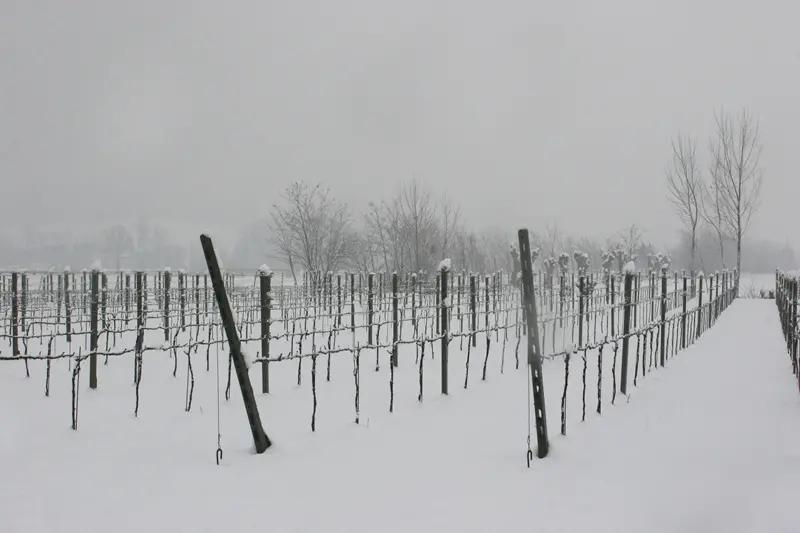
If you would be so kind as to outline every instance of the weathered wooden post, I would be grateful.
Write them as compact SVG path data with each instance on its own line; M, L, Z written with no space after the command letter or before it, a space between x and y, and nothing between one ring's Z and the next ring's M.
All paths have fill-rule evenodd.
M631 320L632 290L635 274L631 261L626 266L624 272L624 297L622 353L620 375L620 391L623 395L627 394L627 380L629 352L629 341L631 326Z
M163 325L165 341L170 341L170 299L171 277L171 271L168 269L164 271L162 281L163 279Z
M665 345L666 337L666 324L667 302L667 268L663 265L661 268L661 308L659 340L660 342L660 365L664 368L666 357L666 343Z
M254 442L256 453L262 453L271 446L271 442L263 429L249 376L246 362L241 351L240 342L217 259L211 239L206 235L201 235L200 239L219 310L228 341L232 360L237 376Z
M270 339L271 301L271 283L272 273L266 265L261 265L259 270L260 290L260 316L261 344L262 362L261 366L262 388L262 393L266 394L269 393L269 369Z
M91 389L97 389L97 353L99 336L98 327L99 284L99 268L93 267L91 273L91 289L90 312L91 329L90 340L90 370L89 385Z
M687 324L687 278L684 270L682 278L682 304L681 327L681 350L685 349L687 344L686 342Z
M533 277L531 256L528 229L520 229L518 233L521 266L523 297L527 327L527 357L531 375L531 381L537 442L537 457L542 458L546 457L549 451L549 443L547 431L545 398L542 371L542 362L540 349L536 300L533 284ZM529 446L528 459L530 461L531 452Z
M585 310L585 299L584 295L585 289L585 277L581 274L579 277L579 316L578 339L578 343L577 348L580 349L583 345L584 316Z
M697 322L696 337L699 337L702 332L701 324L702 326L703 301L703 278L704 276L702 270L698 274L698 278L696 288L698 296L698 303Z
M470 273L470 304L471 338L472 347L477 347L477 310L476 299L477 295L476 276L472 273Z
M369 273L368 278L367 313L368 341L369 346L373 346L373 315L374 283L374 273Z
M179 290L180 319L181 331L185 331L186 323L186 275L183 270L180 270L178 274Z
M391 363L394 367L398 367L398 352L399 330L399 320L398 297L398 273L393 271L391 280L392 284L392 340Z
M16 357L20 355L19 346L19 303L18 274L17 272L13 272L11 276L12 307L11 314L12 349L12 355Z
M449 366L448 362L449 356L448 350L449 340L449 324L447 308L448 290L448 274L450 270L450 266L449 261L445 260L439 265L439 274L438 278L442 281L439 285L440 296L439 301L440 302L439 311L442 332L441 337L441 391L443 395L448 395L448 376Z

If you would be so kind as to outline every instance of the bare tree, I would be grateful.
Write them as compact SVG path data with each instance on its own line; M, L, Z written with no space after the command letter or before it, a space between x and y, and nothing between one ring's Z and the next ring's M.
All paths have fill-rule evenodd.
M716 136L711 142L711 154L714 166L718 171L716 178L716 185L721 206L721 218L725 226L735 239L737 248L736 270L741 268L742 239L749 229L752 217L759 207L760 199L760 190L763 176L760 160L762 149L759 124L746 108L741 110L737 120L724 110L715 114L716 128Z
M401 206L403 214L407 223L407 231L409 246L411 254L411 264L415 270L425 269L429 270L432 266L432 254L435 250L437 223L433 202L429 191L421 187L415 179L400 189Z
M441 196L439 208L440 212L440 226L439 230L441 259L449 256L455 235L460 222L460 208L454 204L451 198L446 193Z
M641 230L637 225L633 224L619 234L620 240L621 238L620 246L622 254L620 263L631 261L635 261L643 246L643 234ZM622 272L624 265L620 264L620 272Z
M690 236L690 270L693 280L696 264L697 230L701 217L701 210L703 190L703 184L698 167L696 153L697 141L691 137L678 136L671 144L672 148L672 157L665 171L670 201L672 202L682 223Z
M725 269L725 251L726 229L723 217L723 205L720 186L721 180L721 162L712 158L709 169L710 180L708 184L704 185L701 198L701 215L704 221L713 229L717 239L718 248L720 256L720 263Z
M324 189L318 184L312 187L302 182L296 182L289 186L282 196L283 205L275 205L270 222L273 241L283 258L287 260L295 277L294 268L295 261L308 271L327 272L339 268L349 255L349 249L352 243L351 220L347 206L336 201L329 193L329 189Z
M127 228L123 225L117 224L105 231L104 238L104 246L106 253L113 256L116 261L116 271L120 270L121 259L134 251L135 246L133 237Z
M552 258L557 256L557 254L561 252L563 244L564 237L557 222L546 225L545 233L542 240L543 249L546 257Z

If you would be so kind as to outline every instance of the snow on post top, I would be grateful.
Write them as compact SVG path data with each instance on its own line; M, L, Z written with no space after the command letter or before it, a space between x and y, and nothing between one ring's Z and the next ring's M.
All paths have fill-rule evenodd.
M101 260L96 260L91 264L90 269L92 271L98 271L102 269L102 265L100 261Z
M270 269L266 264L262 264L258 269L260 274L263 275L270 275L273 273Z
M635 274L636 270L636 267L634 262L633 261L629 261L624 265L623 272L625 274Z
M64 272L66 273L70 273L71 271L71 267L68 265L64 267Z
M449 258L444 258L440 263L438 267L439 272L440 271L447 271L451 270L451 259Z
M168 274L171 273L171 268L168 266L164 268L164 272Z
M698 272L697 275L699 278L703 278L704 277L704 273L702 270Z

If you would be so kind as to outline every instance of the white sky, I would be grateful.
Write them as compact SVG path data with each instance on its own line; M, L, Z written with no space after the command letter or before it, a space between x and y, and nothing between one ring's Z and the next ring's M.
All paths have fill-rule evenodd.
M574 0L565 2L378 0L251 1L173 0L3 0L0 6L0 168L3 201L0 223L6 228L40 224L67 227L152 217L193 235L210 227L233 231L265 214L281 189L293 180L322 181L357 208L381 197L399 180L416 177L436 191L446 190L461 203L473 224L539 228L556 219L567 232L602 237L635 222L656 242L672 242L678 223L665 196L664 167L670 155L669 140L681 131L699 136L704 169L715 108L747 106L762 122L765 178L762 207L751 232L800 247L800 235L792 222L800 189L800 149L797 21L800 10L789 2L725 0Z

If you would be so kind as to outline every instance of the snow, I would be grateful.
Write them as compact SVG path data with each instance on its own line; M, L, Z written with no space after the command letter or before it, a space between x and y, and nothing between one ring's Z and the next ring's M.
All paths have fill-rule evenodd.
M251 375L264 426L275 445L260 457L254 454L235 375L230 402L224 399L227 353L219 349L220 389L215 384L216 352L211 350L211 371L195 364L194 408L183 412L186 360L182 354L177 378L172 378L172 360L159 354L145 354L139 418L132 417L131 358L111 358L108 366L98 365L99 389L90 392L85 374L81 381L79 431L68 430L71 381L66 362L53 364L51 398L43 396L44 365L32 362L29 380L21 364L0 362L0 471L7 483L1 484L0 509L3 533L187 531L204 532L276 530L363 533L524 531L593 533L756 532L796 531L797 481L800 475L800 398L785 349L773 300L737 300L696 343L630 388L630 398L609 402L611 381L606 382L602 416L588 408L585 423L580 415L580 361L572 357L567 437L559 435L564 362L545 362L551 455L525 468L527 368L513 369L513 353L507 353L505 374L493 358L487 382L472 377L465 391L462 359L451 353L451 395L437 394L438 361L425 367L430 382L423 405L416 404L414 346L402 346L394 414L387 413L388 364L378 373L366 370L367 354L362 354L362 426L352 424L351 356L335 359L331 383L325 382L322 357L316 369L319 405L317 433L308 432L311 392L307 373L302 387L294 387L297 366L286 362L269 366L276 385L270 395L260 395L256 370ZM217 393L221 398L223 462L215 466Z
M439 263L438 268L439 271L450 271L452 266L450 258L445 258Z
M258 269L260 274L265 275L270 275L272 272L270 268L265 264L262 264Z
M252 355L249 351L244 348L240 348L242 349L240 350L244 360L246 368L249 370L253 365L256 358L252 356Z
M633 261L629 261L624 265L623 272L625 274L635 274L636 272L636 267L634 262Z
M96 260L91 264L90 269L92 271L99 271L102 269L102 265L100 260Z

